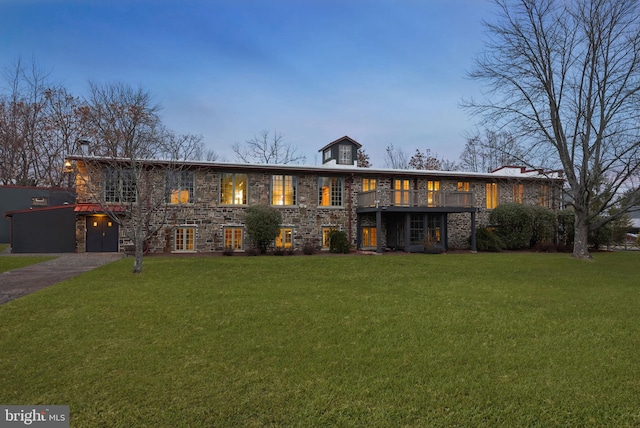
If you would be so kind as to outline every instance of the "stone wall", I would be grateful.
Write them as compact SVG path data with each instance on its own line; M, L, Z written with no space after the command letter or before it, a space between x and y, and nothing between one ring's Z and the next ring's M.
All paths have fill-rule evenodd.
M256 171L244 171L235 166L237 173L246 173L248 177L248 188L247 206L260 204L269 205L270 201L272 174L296 175L297 181L297 204L293 206L275 206L282 214L282 226L293 228L293 247L299 249L306 245L321 246L323 228L336 228L345 231L354 247L357 241L357 198L362 186L362 176L377 178L377 189L392 189L394 174L374 175L363 170L361 175L350 171L340 174L333 169L326 176L340 176L343 180L343 207L318 207L318 172L301 169L295 173L274 170ZM220 181L222 170L201 166L194 169L194 197L192 203L181 205L163 205L161 209L151 212L151 228L162 226L148 243L151 252L169 252L175 249L174 235L178 227L192 227L195 231L195 252L223 251L225 246L224 233L226 227L244 227L245 206L220 205ZM522 182L525 186L525 203L538 203L540 183L533 180L518 181L506 178L496 179L489 177L485 180L452 177L439 180L441 191L457 191L458 181L469 182L470 190L473 194L473 204L477 207L476 222L478 227L487 226L490 211L486 209L486 182L498 183L499 203L514 202L513 184ZM449 249L469 249L471 213L449 213L446 222ZM78 202L96 202L88 190L90 186L83 182L88 176L86 169L79 165L78 172ZM76 233L80 251L84 251L85 227L83 216L78 216ZM419 177L412 179L412 189L427 189L427 182L435 178ZM360 226L376 226L375 214L362 214ZM158 175L153 180L155 186L163 187L162 170L157 170L152 173ZM121 228L120 249L130 244L126 236L125 230ZM385 245L386 229L383 221L383 228L377 232ZM244 234L244 248L249 248L250 244Z

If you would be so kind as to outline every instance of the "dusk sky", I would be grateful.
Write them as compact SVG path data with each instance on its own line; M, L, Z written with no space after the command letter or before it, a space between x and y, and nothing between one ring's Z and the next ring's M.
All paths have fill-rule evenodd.
M230 145L248 140L263 130L275 130L307 156L307 165L321 162L317 150L345 134L361 143L375 167L384 167L384 150L390 143L410 154L429 148L441 157L457 161L466 141L465 134L475 129L473 120L459 106L462 99L480 95L480 84L466 78L485 38L482 21L492 18L492 3L484 0L229 0L0 0L0 68L6 72L19 58L51 72L51 79L80 97L86 95L89 80L100 83L120 81L147 89L162 107L163 123L178 133L202 134L205 142L224 160L235 161Z

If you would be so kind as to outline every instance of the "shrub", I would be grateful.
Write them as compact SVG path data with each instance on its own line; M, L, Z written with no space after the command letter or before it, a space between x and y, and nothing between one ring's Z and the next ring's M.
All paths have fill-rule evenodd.
M233 248L228 247L224 249L222 254L225 256L231 256L235 253L234 252Z
M264 205L249 206L246 210L245 222L248 237L254 244L261 254L266 253L267 249L274 241L278 235L282 217L279 211L272 207Z
M476 230L476 249L479 251L485 251L498 252L505 248L505 244L497 234L491 230L487 228L480 228Z
M491 212L490 219L491 223L497 225L496 233L503 241L507 249L520 249L531 246L530 245L533 234L533 220L534 216L532 211L529 207L522 204L512 203L506 203L500 205Z
M314 245L310 243L306 243L302 248L302 251L304 255L312 255L315 253L315 249Z
M555 214L551 209L539 206L531 205L527 208L531 210L533 216L532 233L530 245L532 246L543 243L547 244L553 241L557 227L557 218Z
M329 232L329 246L330 252L335 253L341 253L345 254L350 252L350 246L346 232L334 229Z

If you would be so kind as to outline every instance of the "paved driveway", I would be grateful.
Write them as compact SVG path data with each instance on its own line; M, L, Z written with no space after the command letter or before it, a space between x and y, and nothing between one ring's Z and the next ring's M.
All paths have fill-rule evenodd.
M82 254L37 254L39 255L56 257L55 259L41 263L5 272L0 275L0 305L59 282L86 272L123 257L120 253L84 253ZM0 254L0 257L20 257L25 255L11 254ZM35 254L27 254L31 256Z

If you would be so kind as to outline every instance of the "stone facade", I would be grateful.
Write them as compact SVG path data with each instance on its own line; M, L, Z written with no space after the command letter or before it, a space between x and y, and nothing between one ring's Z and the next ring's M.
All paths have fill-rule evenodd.
M324 229L335 228L345 231L354 249L362 240L358 227L376 227L376 213L359 211L358 196L362 193L363 179L375 179L377 190L391 196L395 179L410 180L412 191L425 192L430 191L429 182L438 182L439 192L456 193L466 182L472 195L472 204L477 228L487 224L490 211L487 207L487 183L496 183L499 203L515 202L522 193L524 203L541 203L541 188L549 188L548 205L558 207L562 180L545 178L527 171L520 174L487 174L416 171L375 170L366 168L325 166L317 167L231 164L219 163L189 162L183 167L193 172L193 196L189 202L178 204L164 203L156 206L156 210L150 212L150 228L160 227L148 244L151 252L176 252L176 232L185 229L193 230L193 247L189 251L200 252L223 251L228 244L226 231L242 230L242 249L251 248L244 230L245 208L252 205L271 205L272 177L276 175L295 176L296 204L287 206L273 205L282 213L282 227L292 230L292 248L299 249L307 245L322 248ZM469 249L471 229L471 212L447 211L446 206L436 211L438 215L444 215L443 223L446 227L447 249ZM226 205L221 203L222 174L245 174L249 188L245 205ZM88 183L100 181L100 175L88 174L81 159L76 159L78 170L78 202L104 204ZM341 181L341 205L333 207L320 206L319 177L338 177ZM147 170L146 179L159 189L164 186L162 162ZM76 233L79 251L85 251L86 222L83 216L79 214ZM119 246L121 252L130 244L124 229L127 224L126 215L121 215L122 225ZM381 230L376 231L384 249L387 245L388 223L384 213ZM424 207L425 216L436 215L429 207ZM392 201L380 199L379 204L392 206Z

